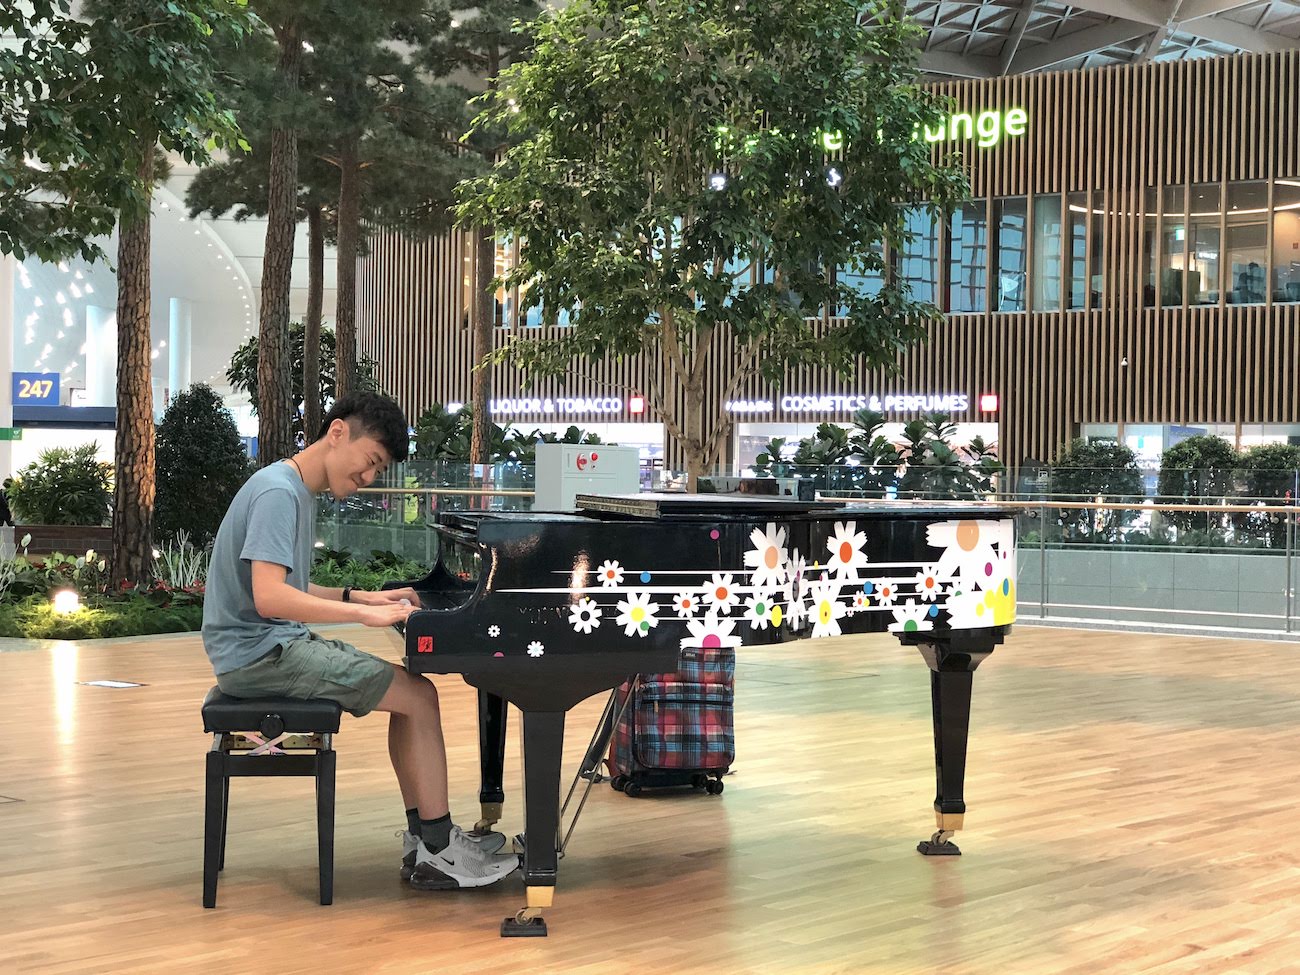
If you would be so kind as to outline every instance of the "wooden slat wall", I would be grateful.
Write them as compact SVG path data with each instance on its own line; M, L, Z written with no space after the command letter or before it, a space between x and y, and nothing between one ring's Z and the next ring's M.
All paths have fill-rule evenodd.
M988 420L977 411L979 393L999 393L1000 453L1013 466L1026 457L1049 458L1085 423L1260 423L1300 421L1300 305L1272 303L1261 305L1153 309L1143 307L1143 214L1146 187L1300 177L1300 51L948 83L937 87L962 111L1024 106L1030 118L1028 133L987 150L969 148L966 161L975 199L1020 196L1038 195L1100 190L1103 255L1104 293L1097 307L1079 311L957 314L931 330L928 341L898 359L899 375L861 369L851 383L811 369L789 371L783 388L812 394L969 392L973 402L963 419ZM359 273L358 323L362 353L378 360L380 381L414 416L432 403L469 400L471 349L464 318L463 275L473 273L459 233L416 243L390 233L378 233ZM662 363L630 360L578 365L564 381L539 381L529 396L597 396L649 390L663 375ZM497 366L492 379L496 396L517 395L523 380L513 369ZM721 356L709 386L720 400L728 381L730 356ZM741 399L771 398L780 394L754 379L735 396ZM668 443L667 464L679 468L685 461ZM555 415L515 417L521 423L551 421Z

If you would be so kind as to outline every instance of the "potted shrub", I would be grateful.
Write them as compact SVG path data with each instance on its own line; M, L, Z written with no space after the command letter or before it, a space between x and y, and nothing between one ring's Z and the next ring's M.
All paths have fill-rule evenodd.
M202 548L213 540L232 499L253 470L234 420L216 392L205 384L195 384L173 397L157 427L156 466L157 489L155 502L154 533L157 539L171 539L185 531L197 548Z
M31 537L26 547L29 552L42 553L109 549L111 545L110 509L112 496L112 466L96 459L96 444L90 443L71 448L56 447L43 451L35 462L20 472L7 492L16 523L15 538Z

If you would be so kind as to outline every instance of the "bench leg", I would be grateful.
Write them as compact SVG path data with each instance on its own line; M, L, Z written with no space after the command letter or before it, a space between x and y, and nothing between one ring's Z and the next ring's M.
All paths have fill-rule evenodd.
M332 750L322 750L317 753L316 797L317 801L318 850L320 882L320 904L331 905L333 896L334 818L336 753Z
M220 852L218 866L218 872L224 870L228 828L228 810L230 790L230 778L227 774L222 776L222 790L221 829Z
M225 772L225 756L218 751L208 751L206 762L205 811L203 886L203 907L215 908L219 866L224 842L224 820L223 809L225 792L228 788L228 781Z

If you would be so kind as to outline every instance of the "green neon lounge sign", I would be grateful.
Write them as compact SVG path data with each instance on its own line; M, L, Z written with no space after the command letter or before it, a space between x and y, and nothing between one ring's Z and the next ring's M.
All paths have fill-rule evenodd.
M997 110L987 110L977 113L955 113L944 118L937 127L914 127L913 138L924 137L925 141L933 143L945 141L975 141L980 148L989 148L995 146L1005 137L1022 137L1027 129L1029 117L1025 108L1013 107L1004 112Z
M933 143L948 141L975 141L980 148L996 147L1004 138L1023 136L1027 131L1029 119L1028 112L1019 106L1002 111L994 109L975 113L959 112L944 117L936 127L916 125L911 137ZM715 149L722 151L733 147L745 152L752 152L758 144L758 136L752 135L746 136L735 146L737 134L727 126L718 126L715 138ZM843 150L846 140L841 130L819 130L814 135L815 143L828 154ZM770 137L781 137L780 129L772 128L765 133Z

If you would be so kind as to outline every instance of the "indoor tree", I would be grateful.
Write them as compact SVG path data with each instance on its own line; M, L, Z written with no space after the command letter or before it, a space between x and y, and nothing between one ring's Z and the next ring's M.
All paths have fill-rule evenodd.
M243 2L229 0L90 0L74 19L69 0L35 0L24 7L6 6L0 14L0 30L18 41L0 53L0 250L52 261L71 254L93 257L102 253L93 239L117 224L118 333L117 428L111 571L116 579L145 581L151 564L155 469L150 347L150 215L158 152L174 152L189 162L204 162L214 148L236 149L241 143L233 114L214 97L221 44L236 42L257 26Z
M884 275L878 241L897 246L906 238L899 203L944 210L968 193L959 167L932 161L930 144L915 137L920 126L939 124L943 101L917 84L919 28L905 18L901 2L863 4L854 0L797 0L783 6L749 0L674 0L632 5L606 0L581 0L536 22L536 43L528 60L504 69L478 126L506 126L517 140L489 175L464 183L458 215L465 225L488 226L520 240L520 260L501 279L506 287L526 287L548 322L567 312L571 324L556 337L518 338L494 354L533 375L562 375L578 357L601 359L658 350L665 364L663 379L647 393L693 477L715 465L732 427L730 415L704 416L706 376L726 375L723 403L757 375L776 384L790 368L821 366L848 377L862 367L895 369L898 355L939 317L933 305L915 300L904 282L886 275L878 293L864 294L836 269Z

